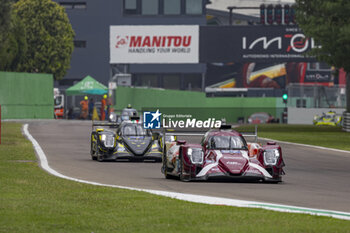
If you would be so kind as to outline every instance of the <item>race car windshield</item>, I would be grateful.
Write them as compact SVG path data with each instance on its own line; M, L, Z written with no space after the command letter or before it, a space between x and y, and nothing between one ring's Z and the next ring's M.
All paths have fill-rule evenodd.
M124 127L122 132L124 136L148 136L148 134L146 130L140 125L128 125L124 126Z
M241 137L237 136L213 136L209 141L210 149L246 149L246 146Z

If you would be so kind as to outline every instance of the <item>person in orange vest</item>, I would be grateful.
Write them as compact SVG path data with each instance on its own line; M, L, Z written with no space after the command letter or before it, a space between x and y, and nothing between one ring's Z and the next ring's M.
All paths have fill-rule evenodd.
M106 113L105 111L107 107L106 104L107 95L104 95L102 100L101 103L101 107L100 111L101 117L101 121L104 121L105 119Z
M81 119L82 119L86 120L88 116L88 97L86 96L83 98L85 99L80 102L81 108L80 120Z
M112 103L111 96L109 96L106 100L107 107L106 110L106 115L108 118L111 112L111 107Z

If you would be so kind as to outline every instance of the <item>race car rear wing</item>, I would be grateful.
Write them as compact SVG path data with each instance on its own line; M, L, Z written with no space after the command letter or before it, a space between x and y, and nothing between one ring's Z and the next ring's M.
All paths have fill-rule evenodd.
M92 124L92 129L97 126L105 126L113 128L114 127L118 127L119 125L118 123L112 122L105 122L97 121L99 122L93 121Z

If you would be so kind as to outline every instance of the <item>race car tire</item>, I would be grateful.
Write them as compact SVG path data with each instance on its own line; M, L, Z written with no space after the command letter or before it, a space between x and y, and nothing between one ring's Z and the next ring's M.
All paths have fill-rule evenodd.
M170 179L172 178L171 175L168 174L168 168L166 162L167 164L166 160L167 162L166 157L166 150L164 147L162 158L162 163L163 163L162 167L162 171L166 179Z
M184 171L183 160L182 155L179 162L180 162L180 173L179 177L182 182L189 182L190 180L188 177L187 178L185 174L184 176Z
M171 179L172 177L172 176L168 174L168 169L167 165L165 165L164 170L164 175L166 179Z
M104 158L103 160L103 154L99 153L98 152L96 158L98 162L103 162Z
M97 160L96 151L95 149L94 151L94 146L92 142L91 143L91 147L90 151L91 159L93 160Z

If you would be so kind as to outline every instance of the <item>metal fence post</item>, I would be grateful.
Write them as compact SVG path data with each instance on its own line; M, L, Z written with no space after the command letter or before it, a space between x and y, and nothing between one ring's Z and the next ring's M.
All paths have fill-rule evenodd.
M1 104L0 107L0 145L1 143L1 126L2 128L1 123Z

